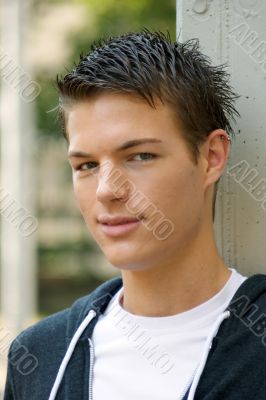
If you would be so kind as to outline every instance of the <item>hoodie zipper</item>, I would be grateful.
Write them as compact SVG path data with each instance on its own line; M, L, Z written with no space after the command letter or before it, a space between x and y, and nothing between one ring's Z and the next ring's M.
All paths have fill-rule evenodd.
M191 377L187 383L181 395L178 400L183 400L186 394L192 383L197 370L197 368L196 368L193 373Z
M198 368L198 366L197 366L192 374L191 378L190 378L185 387L179 399L177 400L183 400L185 395L186 395L188 390L191 386L196 373ZM208 354L212 346L212 341L211 344L210 343ZM188 399L188 396L187 397Z
M68 347L63 359L61 363L58 371L52 388L49 396L49 400L55 400L57 395L64 375L69 362L72 356L78 341L86 328L90 323L91 321L97 314L95 310L91 309L85 318L79 326L71 340Z
M187 394L187 392L191 386L194 378L196 374L198 368L198 364L197 366L192 374L191 378L190 378L185 387L179 399L177 400L183 400L185 395ZM212 342L214 341L211 341L211 342L208 349L208 355L209 353L209 352L212 346ZM187 397L188 399L188 396Z
M230 317L230 312L226 309L217 319L209 335L199 363L198 366L194 372L189 391L187 398L187 400L193 400L194 398L195 392L199 382L201 376L205 367L210 350L212 347L214 338L219 330L220 326L224 320ZM182 395L185 396L186 392ZM183 398L179 399L183 400Z
M94 355L94 349L92 341L89 337L88 339L90 350L90 361L89 378L89 389L88 400L92 400L93 399L92 394L92 385L93 373Z

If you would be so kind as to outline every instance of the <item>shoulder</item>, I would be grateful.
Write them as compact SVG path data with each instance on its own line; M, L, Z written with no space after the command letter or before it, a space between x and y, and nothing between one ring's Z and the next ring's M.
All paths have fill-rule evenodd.
M5 391L5 399L18 398L17 393L23 393L26 395L20 398L44 399L48 398L49 392L54 376L56 376L58 369L70 342L79 325L86 316L90 309L95 309L99 313L107 306L111 298L122 285L122 278L113 278L99 286L92 292L74 302L72 306L49 316L21 332L12 342L8 354L8 370Z
M233 297L231 301L230 305L241 302L241 301L245 302L249 304L254 303L266 304L266 274L254 274L256 275L249 276L240 286Z
M24 330L15 338L11 344L9 351L9 361L15 360L16 364L20 360L27 358L29 362L27 365L32 368L42 360L49 359L61 359L67 348L76 330L91 308L99 311L107 306L113 294L121 287L122 283L121 278L113 278L98 286L94 291L87 295L78 299L68 308L53 314L45 318Z
M53 337L65 338L72 337L75 331L86 315L91 308L100 310L106 307L114 293L122 286L122 281L119 277L108 280L99 286L92 292L76 300L70 307L46 317L40 321L24 330L16 337L15 342L23 342L24 345L29 345L34 346L35 342L38 347L41 347L49 346ZM14 348L17 345L14 343Z

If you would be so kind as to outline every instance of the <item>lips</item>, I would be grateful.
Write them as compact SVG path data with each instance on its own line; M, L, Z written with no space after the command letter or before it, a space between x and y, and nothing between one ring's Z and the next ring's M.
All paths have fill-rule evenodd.
M105 215L107 216L102 216L97 219L100 224L102 232L107 236L112 237L124 236L124 235L128 234L136 229L140 224L141 217L138 218L130 216L115 216L115 217Z
M119 225L128 223L132 222L136 222L140 220L141 218L142 217L136 218L138 217L126 216L110 216L106 215L98 218L98 222L102 224L114 226L115 225Z

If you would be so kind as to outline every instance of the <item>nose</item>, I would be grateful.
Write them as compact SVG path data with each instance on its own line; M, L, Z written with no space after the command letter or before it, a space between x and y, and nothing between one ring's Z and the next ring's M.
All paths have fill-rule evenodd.
M120 201L126 201L129 195L130 183L128 179L124 175L120 169L116 167L110 162L105 162L103 166L100 169L98 176L98 184L96 192L96 196L98 200L102 202L107 201L111 201L116 199L120 199Z

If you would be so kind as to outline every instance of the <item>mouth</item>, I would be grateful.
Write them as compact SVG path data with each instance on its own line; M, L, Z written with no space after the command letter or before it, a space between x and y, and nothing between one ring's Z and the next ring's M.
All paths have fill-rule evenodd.
M135 219L133 220L120 222L115 224L105 223L100 223L101 228L103 233L107 236L112 237L116 237L128 234L138 228L141 222L141 219Z

